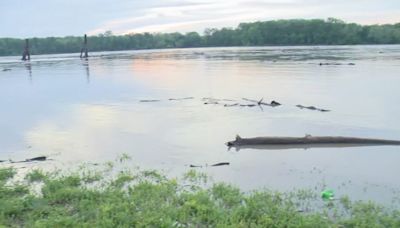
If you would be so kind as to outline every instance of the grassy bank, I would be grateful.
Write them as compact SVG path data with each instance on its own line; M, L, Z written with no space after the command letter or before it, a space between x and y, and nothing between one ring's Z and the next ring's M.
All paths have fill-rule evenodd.
M38 170L33 170L24 174L17 173L14 168L0 168L0 227L189 227L400 227L400 214L398 210L381 207L373 203L351 202L347 197L323 203L319 195L306 191L282 193L265 190L244 193L237 188L223 183L207 183L207 177L194 171L187 172L182 178L168 178L155 171L145 171L124 169L116 172L110 164L95 168L84 167L68 173L56 171L48 173Z

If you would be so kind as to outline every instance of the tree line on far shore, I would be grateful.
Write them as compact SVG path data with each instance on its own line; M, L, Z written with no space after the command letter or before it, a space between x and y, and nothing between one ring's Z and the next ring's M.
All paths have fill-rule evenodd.
M174 48L207 47L242 46L292 45L342 45L365 44L400 44L400 23L395 24L375 25L361 25L353 23L346 23L341 20L333 18L328 18L327 20L317 19L308 20L304 19L278 20L247 23L240 23L237 28L206 29L202 36L196 32L190 32L185 34L177 33L139 33L123 35L113 35L111 31L106 32L95 36L88 37L88 45L89 51L107 51L128 50ZM41 54L72 53L79 52L82 46L83 37L69 36L63 37L29 38L31 54ZM19 55L22 53L25 43L23 39L7 38L0 38L0 56Z

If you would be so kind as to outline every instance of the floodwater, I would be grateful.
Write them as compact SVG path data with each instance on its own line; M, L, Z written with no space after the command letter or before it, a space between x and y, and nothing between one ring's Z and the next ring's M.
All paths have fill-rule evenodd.
M24 163L24 167L51 165L62 166L86 162L100 163L112 160L124 153L132 157L132 164L147 168L164 170L171 175L177 175L191 169L190 164L203 166L221 162L230 162L229 166L195 168L211 175L214 180L228 182L247 190L264 187L276 190L288 190L306 188L320 190L326 187L334 189L337 195L349 195L354 199L371 199L387 203L400 193L400 147L388 146L333 148L274 148L267 150L260 148L236 149L227 150L226 142L234 139L237 134L243 137L270 136L302 136L306 135L348 136L390 139L400 139L400 46L315 46L305 47L208 48L91 53L89 60L80 60L77 54L49 55L32 56L31 62L20 62L18 57L0 57L0 160L10 160L16 161L43 155L49 156L54 160L30 164ZM222 104L252 104L242 98L267 101L275 100L283 105L276 107L244 107L238 106L226 107ZM298 104L332 110L325 112L297 108ZM206 105L204 98L229 99ZM146 99L161 100L156 102L139 102ZM318 63L338 63L341 65L322 65ZM168 99L188 97L193 99L172 100ZM9 166L9 162L2 162L0 166Z

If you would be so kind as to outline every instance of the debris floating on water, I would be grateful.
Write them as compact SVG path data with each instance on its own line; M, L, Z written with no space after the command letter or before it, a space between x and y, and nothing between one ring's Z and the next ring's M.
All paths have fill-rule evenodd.
M334 191L330 189L327 189L321 192L321 198L324 200L333 200L334 198Z
M270 105L274 107L277 106L282 105L280 103L275 101L274 99L273 101L271 101Z
M273 107L281 105L279 102L275 101L274 100L270 103L263 102L263 98L259 100L254 100L246 98L242 98L242 100L247 101L252 103L248 104L244 104L231 99L226 99L208 98L202 98L202 101L203 99L205 105L213 104L215 105L219 104L224 106L225 107L233 107L237 106L242 107L252 107L259 106L263 105ZM234 102L236 103L231 103Z
M343 63L331 62L333 63L324 62L326 63L320 62L319 64L320 66L327 65L355 65L355 63L346 63L348 64Z
M228 162L219 162L221 163L217 163L210 166L221 166L230 165L230 163Z
M253 104L240 104L241 107L254 107L257 105Z
M247 98L242 98L243 101L251 102L249 103L239 102L239 101L231 99L221 99L209 97L205 97L200 100L202 100L204 105L221 105L225 107L254 107L259 106L262 110L262 106L264 106L275 107L283 105L281 103L275 100L273 100L270 102L264 102L264 100L262 97L260 100L256 100ZM327 112L331 111L327 109L318 108L314 106L308 106L300 105L301 104L295 106L302 109L306 109L313 110L323 112ZM184 97L182 98L170 98L167 100L172 101L178 101L196 99L193 97ZM159 102L163 100L158 99L143 99L145 100L140 100L140 102Z
M153 100L151 99L147 100L140 100L140 102L158 102L162 100L158 100L154 99Z
M309 106L297 105L295 106L301 109L306 109L318 111L323 112L328 112L331 110L318 108L314 106Z
M224 107L230 107L237 106L240 104L238 103L234 103L232 104L224 104Z
M14 161L10 160L10 163L23 163L30 162L39 161L43 161L50 160L46 157L48 156L37 156L39 157L35 157L27 159L20 161Z
M210 102L204 102L205 105L214 104L220 104L218 102L214 101Z
M243 100L251 102L258 103L256 104L260 106L262 105L274 107L282 105L280 103L274 100L269 103L263 102L263 98L262 98L259 100L255 100L246 98L242 98Z
M209 166L213 167L222 166L230 165L230 163L228 162L219 162L221 163L216 163ZM208 165L203 165L205 166L200 165L196 165L190 164L189 167L193 168L197 168L208 167Z
M172 101L176 101L185 100L194 99L194 97L186 97L182 98L169 98L168 100Z
M24 160L27 162L38 161L43 161L47 160L47 157L45 156L38 156L40 157L36 157Z

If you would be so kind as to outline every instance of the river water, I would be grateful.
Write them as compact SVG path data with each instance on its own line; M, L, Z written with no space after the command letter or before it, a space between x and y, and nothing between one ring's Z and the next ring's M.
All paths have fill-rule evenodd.
M210 174L214 180L228 182L247 190L264 187L276 190L288 190L306 188L320 190L326 187L334 189L338 195L349 195L356 199L369 199L387 202L400 195L400 147L386 146L340 148L262 149L228 149L224 143L234 139L237 134L243 137L324 135L400 139L400 46L313 46L309 47L210 48L133 51L92 53L88 61L77 58L78 54L46 55L33 56L30 62L20 62L18 57L0 57L0 160L19 160L42 155L50 156L53 160L40 163L24 163L24 167L49 165L62 166L86 162L99 163L112 160L124 153L132 157L131 163L146 168L163 170L170 175L177 175L191 169L189 164L207 166L196 170ZM252 104L242 98L267 101L275 100L283 105L276 107L224 107L224 104ZM325 112L297 108L298 104L332 110ZM205 104L204 98L227 99L215 104ZM217 162L230 162L229 166L209 167ZM320 65L320 63L336 63L339 65ZM140 102L148 99L160 101L154 102ZM2 162L0 166L9 166L9 162ZM169 100L189 97L194 99Z

